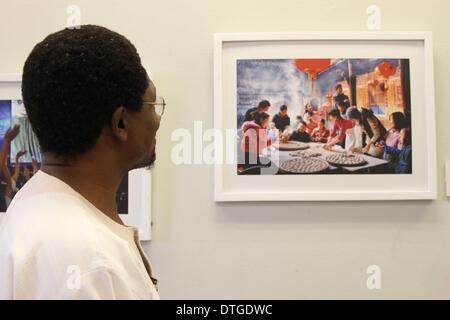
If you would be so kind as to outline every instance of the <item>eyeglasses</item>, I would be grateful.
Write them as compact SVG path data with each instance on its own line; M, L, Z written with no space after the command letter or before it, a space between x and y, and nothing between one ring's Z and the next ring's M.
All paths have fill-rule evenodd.
M144 104L154 106L155 110L155 111L160 117L164 114L166 103L163 97L157 96L154 102L150 102L146 101L143 102Z

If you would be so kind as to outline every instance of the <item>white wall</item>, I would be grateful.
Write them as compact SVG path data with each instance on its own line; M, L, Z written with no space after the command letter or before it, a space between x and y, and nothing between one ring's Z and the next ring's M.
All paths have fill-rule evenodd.
M79 4L82 10L82 22L104 25L129 37L137 47L158 88L158 93L167 99L168 105L158 137L158 162L153 174L153 241L145 245L159 277L162 298L289 298L450 298L450 204L444 193L443 165L450 156L449 139L450 93L448 79L450 68L450 2L441 0L415 1L319 0L184 1L180 0L160 1L117 0L111 1L24 1L0 0L0 73L20 72L24 61L32 46L50 32L61 29L66 23L66 5ZM215 204L213 200L213 167L206 165L176 166L170 162L170 133L177 128L184 127L192 130L194 120L202 120L205 130L213 125L213 105L212 35L216 32L269 31L366 31L366 7L374 2L382 8L382 31L430 30L434 32L439 183L439 200L430 202L286 203L252 204ZM366 266L377 263L382 269L382 291L366 290Z

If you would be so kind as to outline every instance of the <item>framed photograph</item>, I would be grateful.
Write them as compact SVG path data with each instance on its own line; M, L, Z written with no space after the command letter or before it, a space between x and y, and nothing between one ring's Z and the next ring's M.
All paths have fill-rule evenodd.
M435 199L437 195L436 176L436 149L432 36L430 32L387 33L364 32L360 33L231 33L215 34L214 43L214 127L223 139L223 152L217 157L215 165L215 201L319 201Z
M20 134L10 143L10 152L0 176L0 220L14 196L20 189L33 175L39 169L41 161L41 153L37 139L33 132L22 101L21 92L21 74L1 74L0 79L0 145L3 146L3 138L9 127L20 124ZM129 172L128 176L123 179L116 196L116 200L121 219L126 224L138 227L141 240L150 240L151 232L151 171L144 169L137 169Z

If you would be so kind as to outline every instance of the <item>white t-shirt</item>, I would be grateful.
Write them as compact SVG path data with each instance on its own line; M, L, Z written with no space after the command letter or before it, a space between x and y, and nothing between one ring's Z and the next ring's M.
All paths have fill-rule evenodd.
M64 182L39 170L15 196L0 224L0 299L160 299L157 290L152 280L151 266L141 248L135 228L118 224L100 211L87 200Z

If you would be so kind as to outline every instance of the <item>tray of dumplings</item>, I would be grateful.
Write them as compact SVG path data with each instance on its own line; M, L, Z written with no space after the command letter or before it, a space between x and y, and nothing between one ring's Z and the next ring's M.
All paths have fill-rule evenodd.
M287 151L304 150L309 148L309 146L308 144L296 141L289 141L287 142L277 142L273 144L273 147L281 151Z
M323 172L329 168L329 164L325 161L319 158L311 157L300 157L284 161L280 166L280 173L301 174L311 174Z
M367 162L362 156L353 154L339 153L335 152L325 156L325 160L330 164L334 166L361 166L366 164Z

